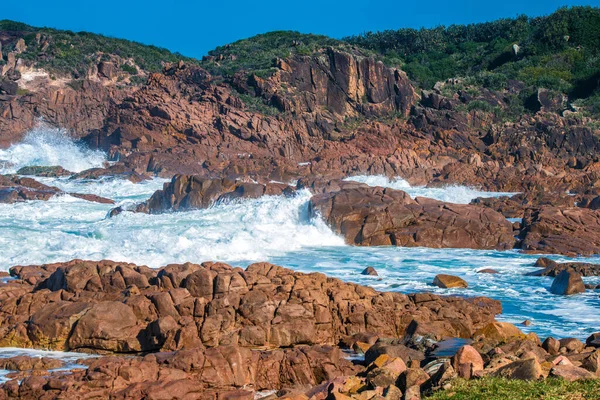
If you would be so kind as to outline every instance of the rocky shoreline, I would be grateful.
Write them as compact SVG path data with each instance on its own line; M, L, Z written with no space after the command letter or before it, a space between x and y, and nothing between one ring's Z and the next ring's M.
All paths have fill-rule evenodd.
M317 273L304 274L266 263L253 264L244 270L220 263L176 264L154 269L125 263L74 260L66 263L12 267L9 278L0 285L1 346L92 352L100 356L83 362L88 368L53 372L60 363L18 357L2 361L4 368L20 371L0 387L3 398L84 398L101 397L124 398L254 399L257 392L274 391L264 398L307 399L344 398L369 399L413 399L449 384L457 376L467 379L488 376L501 376L513 379L538 379L551 375L570 380L595 378L600 371L600 334L593 335L584 343L572 338L540 340L534 333L525 334L511 324L495 321L494 316L502 311L499 302L484 298L441 297L427 293L408 295L393 292L381 293L367 287L346 283ZM436 356L437 348L453 338L467 338L471 344L453 344L448 355ZM364 355L364 361L347 359L343 348Z
M230 74L220 68L239 57L227 51L201 60L181 59L165 51L151 54L176 62L144 62L144 50L136 47L137 59L96 50L70 63L87 68L64 71L50 69L52 59L80 51L55 31L27 31L33 28L17 24L18 30L0 31L0 146L5 149L23 140L40 121L63 130L82 147L105 152L107 158L72 172L59 165L13 165L1 159L0 202L15 207L67 195L111 206L105 224L130 216L154 218L164 214L204 209L225 203L310 192L307 208L308 218L319 218L348 245L469 249L577 256L600 255L600 131L598 121L567 102L565 94L511 79L492 85L453 77L424 89L397 66L387 65L371 52L354 45L324 45L304 52L296 41L266 69L236 67ZM14 266L0 282L0 346L95 354L73 370L56 360L23 356L0 360L0 368L12 371L0 386L0 398L233 399L348 400L415 400L434 391L451 388L454 378L477 379L488 377L534 380L556 377L570 381L600 379L600 332L583 341L575 338L542 338L494 318L503 311L500 302L491 298L383 292L316 273L305 274L268 263L254 263L244 269L217 262L170 264L157 269L121 262L73 260L54 264ZM511 197L478 198L465 205L410 195L406 191L345 180L356 175L379 175L430 188L460 185L496 192L519 192ZM557 296L592 295L600 286L582 279L600 275L598 264L554 261L540 257L531 276L552 277L551 293ZM108 180L138 184L154 177L172 179L148 198L120 202L98 195L68 191L43 183L55 178L72 183ZM465 290L470 283L458 276L439 273L432 282L437 288ZM76 226L66 233L74 237L101 237L105 230ZM479 273L498 273L482 265ZM378 274L371 266L364 273L374 277ZM517 61L519 45L509 56Z

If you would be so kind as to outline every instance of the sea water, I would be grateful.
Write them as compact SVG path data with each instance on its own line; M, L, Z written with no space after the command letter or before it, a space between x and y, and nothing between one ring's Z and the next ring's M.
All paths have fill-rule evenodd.
M537 256L511 251L385 247L357 247L345 245L343 239L331 231L321 219L310 219L308 212L309 191L301 190L294 197L272 196L215 205L209 209L156 215L124 213L112 218L106 217L113 205L93 203L66 195L55 197L48 201L31 201L13 204L0 204L0 269L7 270L12 266L82 259L123 261L157 267L171 263L220 261L243 267L253 262L266 261L304 272L319 272L348 281L372 286L376 289L409 293L428 291L442 295L485 296L502 301L504 312L497 319L518 324L527 319L533 323L528 327L520 326L522 330L545 336L586 338L589 334L600 330L600 294L591 291L570 297L557 296L548 292L553 278L523 276L532 270ZM24 141L0 152L4 173L13 173L25 165L59 165L74 172L104 165L105 154L78 146L59 130L38 129L31 132ZM136 184L119 179L73 180L66 178L36 178L45 183L71 192L90 193L111 198L119 205L127 207L147 199L168 180L156 179ZM424 196L457 203L468 203L472 198L505 195L508 193L488 193L461 186L438 188L411 187L404 180L362 176L350 178L364 183L403 189L413 196ZM457 275L468 281L469 289L442 289L431 286L434 276L440 273ZM379 277L365 276L360 273L367 266L375 267ZM477 274L483 268L495 268L500 274ZM582 259L600 263L600 256ZM600 283L600 278L586 278L586 282ZM557 261L567 261L566 257L554 256Z

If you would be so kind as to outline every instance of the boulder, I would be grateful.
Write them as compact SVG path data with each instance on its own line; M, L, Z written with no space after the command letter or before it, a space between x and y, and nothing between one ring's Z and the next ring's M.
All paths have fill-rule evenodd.
M368 266L370 267L365 268L361 273L362 275L377 276L379 275L375 269L375 268Z
M600 376L600 350L596 350L582 362L582 367L595 374L597 375L595 376Z
M78 321L69 337L68 344L69 349L80 349L90 348L123 353L141 351L141 345L138 338L142 327L137 324L137 319L132 309L128 306L120 302L101 302L92 306Z
M560 341L552 337L547 337L542 344L542 348L546 351L551 355L557 355L559 352L561 346Z
M409 362L413 360L422 361L425 357L423 353L410 348L405 345L400 343L400 341L385 339L380 339L365 352L365 363L369 364L375 361L380 355L386 355L392 358L400 358L406 362Z
M430 376L421 368L409 368L403 372L400 376L398 380L398 386L402 391L407 392L409 388L414 387L419 387L429 380Z
M579 380L588 380L597 378L595 374L583 368L572 365L564 364L554 365L550 371L550 376L555 377L561 378L571 382Z
M493 373L493 376L511 379L526 380L537 380L543 376L542 368L536 358L531 358L523 360L518 360L498 369L497 371Z
M482 337L489 341L493 341L502 342L506 341L512 338L521 338L525 336L524 333L512 324L504 322L492 322L476 332L474 337Z
M477 271L477 273L490 274L497 274L500 272L494 269L488 268L486 269L482 269Z
M44 177L56 177L69 176L73 174L72 172L66 170L60 166L27 166L19 169L17 172L18 175L26 175Z
M559 263L543 257L536 261L535 266L543 269L528 273L529 276L547 276L556 277L564 270L570 269L583 276L600 276L600 265L596 264L575 262Z
M586 346L595 347L597 348L600 347L600 332L590 335L586 340Z
M387 361L382 366L373 368L368 372L366 377L367 381L373 388L378 387L387 387L395 384L398 378L407 368L405 362L400 358L390 358L386 357Z
M579 274L572 270L564 270L558 274L551 285L550 292L557 295L571 295L575 294L584 293L586 289L583 280Z
M435 276L433 281L433 285L442 288L468 288L468 283L461 278L451 275L439 274Z
M470 365L470 369L472 373L475 373L484 370L484 363L483 359L477 350L473 347L469 345L466 345L461 347L453 358L452 361L455 370L459 370L459 366L466 364Z
M564 338L559 340L559 344L560 348L564 348L568 353L576 352L578 353L583 351L585 347L585 344L578 339L576 338Z

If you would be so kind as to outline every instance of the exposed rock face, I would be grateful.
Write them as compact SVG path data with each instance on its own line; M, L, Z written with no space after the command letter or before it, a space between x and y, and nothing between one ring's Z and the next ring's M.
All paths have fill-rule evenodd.
M72 172L66 170L60 166L25 166L27 167L20 168L17 172L18 175L26 175L44 177L54 177L69 176L73 174Z
M539 362L534 358L527 358L529 359L515 361L499 369L494 375L499 377L503 377L511 379L526 380L538 380L543 374L543 372Z
M543 268L542 269L526 274L532 276L548 276L555 277L559 275L563 270L570 269L582 276L600 276L600 265L596 264L575 262L558 263L545 257L542 257L536 261L535 267Z
M32 200L47 200L57 195L66 194L89 201L107 204L114 204L113 200L90 194L67 193L57 188L43 184L31 178L23 177L22 178L14 175L0 175L0 203L7 203L11 204L17 202Z
M361 332L369 332L399 337L418 324L420 334L435 337L469 337L478 329L493 320L493 316L500 311L499 303L485 299L467 300L426 295L407 296L397 293L379 293L369 288L346 283L317 274L305 275L269 264L254 264L244 270L217 263L171 265L158 270L127 264L108 262L86 262L76 260L68 263L47 265L40 267L14 267L11 272L19 279L0 286L2 324L0 330L0 344L7 346L41 347L65 350L92 349L118 352L155 351L230 344L245 346L289 346L299 344L333 344L346 336ZM436 315L443 309L443 318Z
M277 105L283 111L290 111L297 114L314 114L315 110L322 113L326 108L335 115L346 116L366 115L371 116L382 116L397 111L407 116L417 96L405 73L399 70L390 68L372 58L363 57L328 48L325 52L312 56L297 56L287 60L279 60L277 66L279 70L274 77L266 81L254 76L249 83L257 88L263 96L271 95L270 102ZM294 88L296 93L286 93L281 90L281 82ZM305 96L309 92L313 96Z
M436 248L455 247L483 249L508 249L513 247L515 242L512 225L500 214L492 210L470 205L456 205L423 198L411 199L409 195L402 191L377 187L361 187L354 189L343 189L338 192L315 195L310 201L310 209L313 215L321 215L334 230L343 235L349 244L370 245L424 246Z
M21 139L24 134L38 123L39 118L43 118L45 122L71 131L75 137L80 137L94 129L98 129L102 127L110 109L114 104L120 102L128 93L130 89L118 89L114 86L107 86L95 81L84 79L75 87L55 85L50 79L34 90L26 90L25 94L18 96L16 92L9 96L0 96L0 146L5 147Z
M456 276L449 275L443 274L439 274L434 278L433 285L442 288L467 288L468 286L467 282L461 278Z
M0 368L6 370L17 371L46 370L60 368L64 366L64 364L61 360L53 358L43 357L16 356L10 358L0 359Z
M300 346L292 349L264 351L252 350L235 346L221 346L211 349L198 348L168 353L157 353L135 358L106 357L91 361L88 370L74 370L70 374L54 373L23 380L20 384L15 380L2 387L3 394L9 398L91 398L125 398L230 399L254 399L254 391L280 389L288 387L316 386L324 380L331 380L339 376L354 374L362 369L345 360L339 348L324 346Z
M340 164L339 154L351 152L357 155L356 146L339 143L340 139L352 137L343 124L347 119L369 116L380 116L398 112L407 113L417 96L403 72L387 68L380 62L333 50L308 57L281 60L274 75L267 80L253 76L240 75L231 82L239 91L259 95L256 101L269 103L272 110L280 110L281 115L271 116L254 111L233 92L230 86L214 82L209 74L197 66L183 65L171 66L162 74L152 74L147 85L114 108L102 129L92 132L85 140L92 146L107 150L133 165L146 167L151 171L171 176L176 172L228 176L252 175L286 181L292 176L304 175L312 168L310 161L320 154L327 160L320 169L341 176L330 163ZM399 144L400 136L384 133L389 139L375 143L364 143L370 147L377 146L387 154ZM368 157L361 157L360 163L367 162Z
M197 176L176 175L170 183L164 185L163 190L156 191L151 198L137 207L135 211L155 214L170 211L180 211L206 208L219 201L227 201L239 198L258 198L264 195L279 195L285 192L292 193L293 189L289 185L273 183L262 184L224 179L210 179Z
M505 123L492 115L475 111L467 112L460 108L474 99L463 92L448 96L449 85L439 85L432 91L424 92L420 102L412 85L401 72L352 51L326 49L311 56L296 56L276 62L272 76L265 78L239 73L223 83L199 67L181 63L169 66L161 73L152 74L141 89L125 85L121 89L113 80L109 61L90 72L93 78L67 82L43 82L34 87L24 79L12 77L24 94L0 95L0 128L3 145L15 141L41 116L44 120L67 129L76 137L85 136L85 141L93 147L108 150L113 157L139 173L150 172L171 178L175 173L198 174L205 176L266 178L284 182L304 176L336 178L358 173L380 174L406 177L411 183L466 184L493 190L521 191L540 187L551 194L574 190L580 193L599 183L598 154L600 147L597 132L584 120L541 112L533 116L522 116L517 122ZM482 89L479 100L501 108L506 107L503 93ZM12 51L3 69L15 70L19 55ZM392 117L399 113L406 115L410 109L409 121ZM254 97L244 104L237 92Z
M548 206L544 206L537 210L529 210L523 221L523 229L521 234L523 238L521 246L523 250L539 253L557 253L571 255L588 255L600 253L600 211L582 208L570 208L564 209Z
M534 334L525 335L512 324L493 322L493 314L500 311L496 302L484 299L441 298L430 294L379 293L371 289L314 274L304 275L266 263L254 264L244 270L216 263L172 265L156 270L130 264L76 260L68 263L12 268L16 279L0 285L1 344L117 352L145 351L151 354L126 357L101 357L88 361L88 370L43 372L58 365L49 360L10 359L3 362L5 367L28 371L11 374L12 380L0 385L0 394L7 398L81 398L98 397L143 398L253 399L258 390L283 390L271 398L340 398L363 399L366 392L399 399L406 392L416 399L425 391L438 389L457 375L466 379L489 375L520 379L537 379L550 375L572 380L593 378L600 367L598 351L574 339L555 340L557 357L547 350L550 338L542 344ZM437 345L429 339L462 336L473 337L472 345L461 347L451 361L432 371L429 356ZM341 338L346 343L365 347L365 364L356 365L346 359L340 349L327 343L339 343Z
M61 192L58 188L48 186L38 182L30 178L20 178L16 176L4 176L0 176L0 202L5 203L12 203L29 200L46 200Z
M569 269L566 269L559 273L554 280L550 289L551 293L559 295L569 295L581 293L585 292L585 288L584 283L580 275L574 271Z

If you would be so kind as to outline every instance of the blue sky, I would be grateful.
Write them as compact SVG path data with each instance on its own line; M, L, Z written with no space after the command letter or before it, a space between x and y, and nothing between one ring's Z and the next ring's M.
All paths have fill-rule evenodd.
M363 32L408 27L414 28L487 21L524 14L533 16L549 14L562 5L585 5L600 6L600 0L584 2L547 0L457 1L431 0L422 1L352 0L334 2L323 0L214 1L160 1L152 0L92 1L38 0L16 1L5 1L0 10L0 19L11 19L37 26L45 26L76 31L84 30L161 46L188 56L199 57L219 45L273 30L296 30L306 33L318 33L338 38Z

